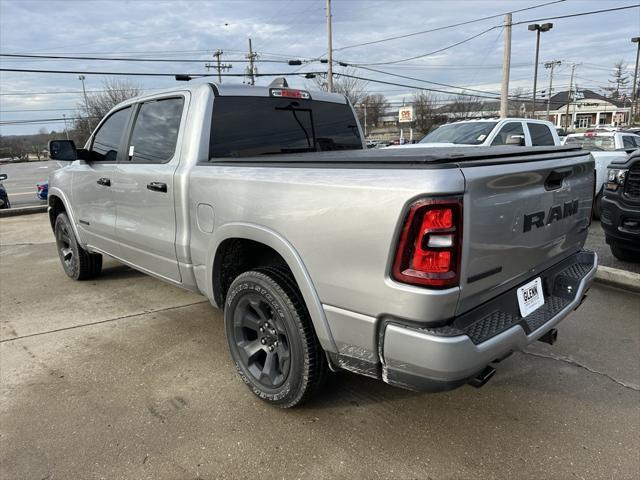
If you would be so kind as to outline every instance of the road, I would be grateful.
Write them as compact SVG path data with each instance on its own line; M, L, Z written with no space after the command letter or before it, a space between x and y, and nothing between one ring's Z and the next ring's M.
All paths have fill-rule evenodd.
M10 203L13 208L37 205L43 205L47 203L38 199L36 195L36 183L41 182L48 179L50 173L64 165L64 163L55 161L43 161L37 162L9 163L0 165L0 173L4 173L8 175L8 179L3 182L9 196Z
M640 470L640 296L594 284L585 303L559 326L559 340L553 347L538 343L500 363L496 376L480 391L467 386L443 394L419 394L397 389L378 381L346 373L332 375L323 394L302 408L286 411L267 406L255 398L237 378L227 352L221 315L202 298L107 260L102 277L88 282L73 282L63 275L47 224L46 214L0 218L0 268L2 308L0 314L0 463L4 478L116 478L157 479L270 478L571 479L636 479Z

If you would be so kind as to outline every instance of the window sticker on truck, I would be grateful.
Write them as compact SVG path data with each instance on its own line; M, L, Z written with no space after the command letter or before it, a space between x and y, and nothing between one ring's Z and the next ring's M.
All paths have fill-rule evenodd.
M519 309L522 317L524 318L536 310L544 304L544 296L542 288L541 278L539 277L517 289L517 294Z

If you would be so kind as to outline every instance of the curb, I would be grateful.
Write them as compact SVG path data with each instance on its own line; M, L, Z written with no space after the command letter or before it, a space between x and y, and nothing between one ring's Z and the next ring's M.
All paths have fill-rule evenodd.
M596 274L595 281L604 284L630 291L640 293L640 274L600 265Z
M48 206L46 205L41 205L35 206L24 207L5 209L0 210L0 218L7 217L47 212Z

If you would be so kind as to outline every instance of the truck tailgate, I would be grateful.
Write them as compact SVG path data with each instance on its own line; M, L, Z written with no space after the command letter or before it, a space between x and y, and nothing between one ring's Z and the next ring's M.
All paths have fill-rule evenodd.
M556 158L545 154L538 159L523 161L505 159L482 162L466 162L459 164L465 179L462 261L460 284L461 291L456 314L464 313L503 292L533 278L541 271L580 249L585 242L590 222L594 184L594 163L588 152L574 153L570 155L559 153Z

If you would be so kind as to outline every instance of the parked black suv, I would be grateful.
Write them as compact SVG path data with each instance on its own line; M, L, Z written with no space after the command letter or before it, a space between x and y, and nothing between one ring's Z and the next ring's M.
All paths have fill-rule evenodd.
M605 232L606 240L610 247L614 256L620 260L640 262L640 150L636 150L624 161L619 161L612 163L608 166L608 177L602 201L601 224Z

